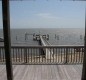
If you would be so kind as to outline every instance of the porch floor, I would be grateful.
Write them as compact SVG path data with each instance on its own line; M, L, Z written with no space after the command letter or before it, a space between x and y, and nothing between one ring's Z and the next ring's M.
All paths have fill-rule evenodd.
M81 80L82 69L82 65L13 65L13 70L14 80ZM7 80L6 77L6 70L5 65L0 65L0 80Z

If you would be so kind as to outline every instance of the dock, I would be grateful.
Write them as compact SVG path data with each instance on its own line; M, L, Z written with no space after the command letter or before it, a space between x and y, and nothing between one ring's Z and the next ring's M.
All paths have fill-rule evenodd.
M49 37L48 33L47 35L43 35L37 34L39 35L34 35L33 38L33 40L37 40L39 44L39 45L44 46L48 46L52 45L48 42L49 38ZM42 48L41 51L44 55L45 53L45 57L48 61L48 59L52 59L53 53L53 51L48 48L44 49L46 48Z
M44 49L43 48L46 58L47 59L52 59L53 55L53 51L48 48ZM41 37L43 36L40 36L41 46L49 46L51 44L46 40L48 39Z

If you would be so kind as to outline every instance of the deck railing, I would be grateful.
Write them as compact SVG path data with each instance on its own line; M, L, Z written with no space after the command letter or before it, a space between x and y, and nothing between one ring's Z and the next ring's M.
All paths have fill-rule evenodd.
M76 64L83 63L84 50L84 46L12 46L11 49L11 55L12 63L15 64ZM4 47L2 46L0 46L0 63L5 63L5 54ZM50 54L49 58L47 60L46 55L46 49L49 50ZM53 55L52 53L53 51Z

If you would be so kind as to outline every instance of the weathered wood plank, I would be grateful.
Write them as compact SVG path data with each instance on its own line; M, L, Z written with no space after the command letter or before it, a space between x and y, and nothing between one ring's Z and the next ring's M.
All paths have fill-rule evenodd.
M14 80L81 80L82 66L83 65L13 65ZM7 80L6 77L6 70L5 65L0 65L0 80Z

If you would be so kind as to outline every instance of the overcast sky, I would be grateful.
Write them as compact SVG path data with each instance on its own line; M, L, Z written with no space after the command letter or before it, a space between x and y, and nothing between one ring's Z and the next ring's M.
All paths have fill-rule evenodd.
M29 0L25 1L11 1L10 4L10 20L11 28L84 28L85 26L85 4L86 2L82 1L83 2L79 1L65 1L51 0L45 1L47 0L36 0L34 1ZM2 7L1 1L0 4L0 28L2 28L2 9L1 5Z

